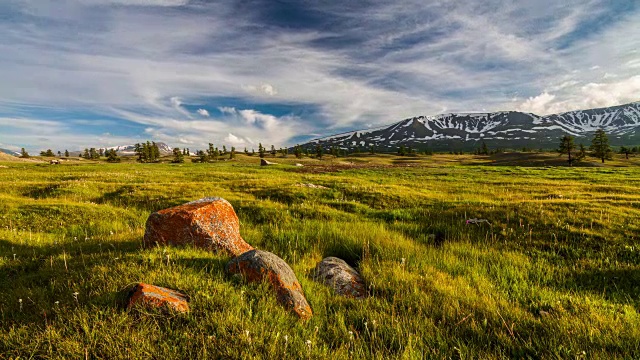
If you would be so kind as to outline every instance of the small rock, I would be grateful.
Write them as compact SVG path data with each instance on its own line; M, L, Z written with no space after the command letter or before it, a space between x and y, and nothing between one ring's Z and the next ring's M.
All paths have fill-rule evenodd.
M229 202L221 198L204 198L179 206L158 211L150 215L146 223L146 228L143 242L146 247L162 244L175 245L192 245L199 248L217 251L224 251L231 255L236 256L254 248L244 241L239 232L239 220L233 208Z
M302 319L309 319L312 315L312 311L304 295L304 292L293 271L286 262L274 254L266 251L258 250L251 250L231 260L226 267L227 272L231 274L241 274L248 282L259 282L267 280L276 292L277 299L282 305L291 310Z
M361 299L366 297L366 286L360 274L343 260L335 257L328 257L319 262L314 271L314 279L334 289L337 294L344 296Z
M273 165L277 165L277 163L273 162L271 162L263 158L261 158L261 164L259 165L264 166Z
M53 159L49 161L49 164L52 165L59 165L60 163L60 161L56 159Z
M143 283L138 283L131 291L129 295L127 308L131 308L140 305L173 310L179 312L189 312L188 298L186 295L173 290L152 285Z
M298 163L296 163L295 166L298 167L302 167L305 165Z
M8 168L8 166L2 165L0 165L0 168Z

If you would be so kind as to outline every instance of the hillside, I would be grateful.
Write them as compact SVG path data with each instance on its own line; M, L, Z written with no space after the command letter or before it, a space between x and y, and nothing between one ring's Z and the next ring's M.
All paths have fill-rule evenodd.
M454 113L431 116L419 116L403 120L391 125L374 129L354 131L313 140L301 146L310 148L320 145L326 148L335 146L345 149L353 149L357 146L363 150L373 145L378 151L394 151L402 145L418 149L447 150L463 150L468 151L477 148L484 142L491 148L556 148L559 138L566 134L576 136L576 143L589 144L594 131L602 127L609 135L610 143L615 146L640 144L640 101L620 106L576 111L544 116L514 111L487 113Z

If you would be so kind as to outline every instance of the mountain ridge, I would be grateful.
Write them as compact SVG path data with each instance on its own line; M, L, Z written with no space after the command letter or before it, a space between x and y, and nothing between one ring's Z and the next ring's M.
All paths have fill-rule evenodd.
M420 150L426 149L439 150L470 150L478 147L483 142L492 147L519 149L524 147L528 148L555 147L562 136L567 134L576 137L576 142L587 144L591 141L590 135L600 128L606 131L613 146L640 144L640 101L609 107L571 111L543 116L525 112L515 111L453 113L408 118L389 125L363 130L349 131L311 140L301 146L304 148L320 146L346 149L375 147L379 151L393 151L402 145Z

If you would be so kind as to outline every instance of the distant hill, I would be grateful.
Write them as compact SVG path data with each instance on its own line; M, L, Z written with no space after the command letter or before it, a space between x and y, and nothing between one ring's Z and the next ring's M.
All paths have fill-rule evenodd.
M640 144L640 101L624 105L594 109L573 111L564 113L544 116L514 111L508 111L488 113L453 113L430 116L420 116L406 119L390 125L373 129L352 131L313 140L301 146L314 149L318 144L325 148L336 147L351 149L358 147L363 151L373 146L379 151L396 151L401 145L421 150L429 149L441 151L470 150L478 148L484 142L491 148L502 148L519 149L524 147L533 149L557 147L560 138L566 134L575 136L576 143L590 144L591 138L596 129L601 128L607 132L611 145L615 146Z
M20 152L7 149L1 148L0 149L0 153L2 153L14 156L20 156L21 154Z

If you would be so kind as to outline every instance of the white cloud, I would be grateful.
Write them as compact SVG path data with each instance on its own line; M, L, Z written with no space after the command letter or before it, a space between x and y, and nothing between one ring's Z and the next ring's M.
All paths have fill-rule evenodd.
M204 117L208 117L210 116L209 112L205 109L199 109L198 108L197 113L200 115Z
M18 1L15 10L29 15L26 19L0 23L0 79L0 116L22 119L17 113L35 105L59 109L84 109L141 124L169 143L184 138L198 145L209 141L224 142L228 135L283 146L294 135L317 133L325 135L337 128L366 124L377 126L420 114L434 114L442 111L505 110L514 108L513 97L526 99L517 108L542 114L602 104L637 100L637 70L640 63L636 49L640 48L640 24L633 12L616 18L616 22L566 47L557 47L557 42L574 33L583 22L601 13L606 4L600 0L535 1L429 2L406 0L363 7L357 14L344 13L342 8L334 10L342 18L352 17L348 34L366 39L359 46L332 49L314 46L312 42L336 35L322 29L292 32L265 26L263 35L252 32L256 20L227 2L189 3L185 0L67 0L58 2ZM242 110L206 99L237 98L244 104L260 103L310 106L319 112L304 118L275 116L252 110L249 104ZM192 114L185 108L183 103L221 110L222 117ZM160 6L186 6L195 11L182 12ZM38 131L37 124L24 121L23 129ZM1 141L15 143L18 138L0 134ZM419 39L433 37L415 44L406 40ZM617 78L601 78L606 73Z
M224 114L236 114L237 112L237 110L233 107L226 107L222 106L224 107L219 107L218 110Z

